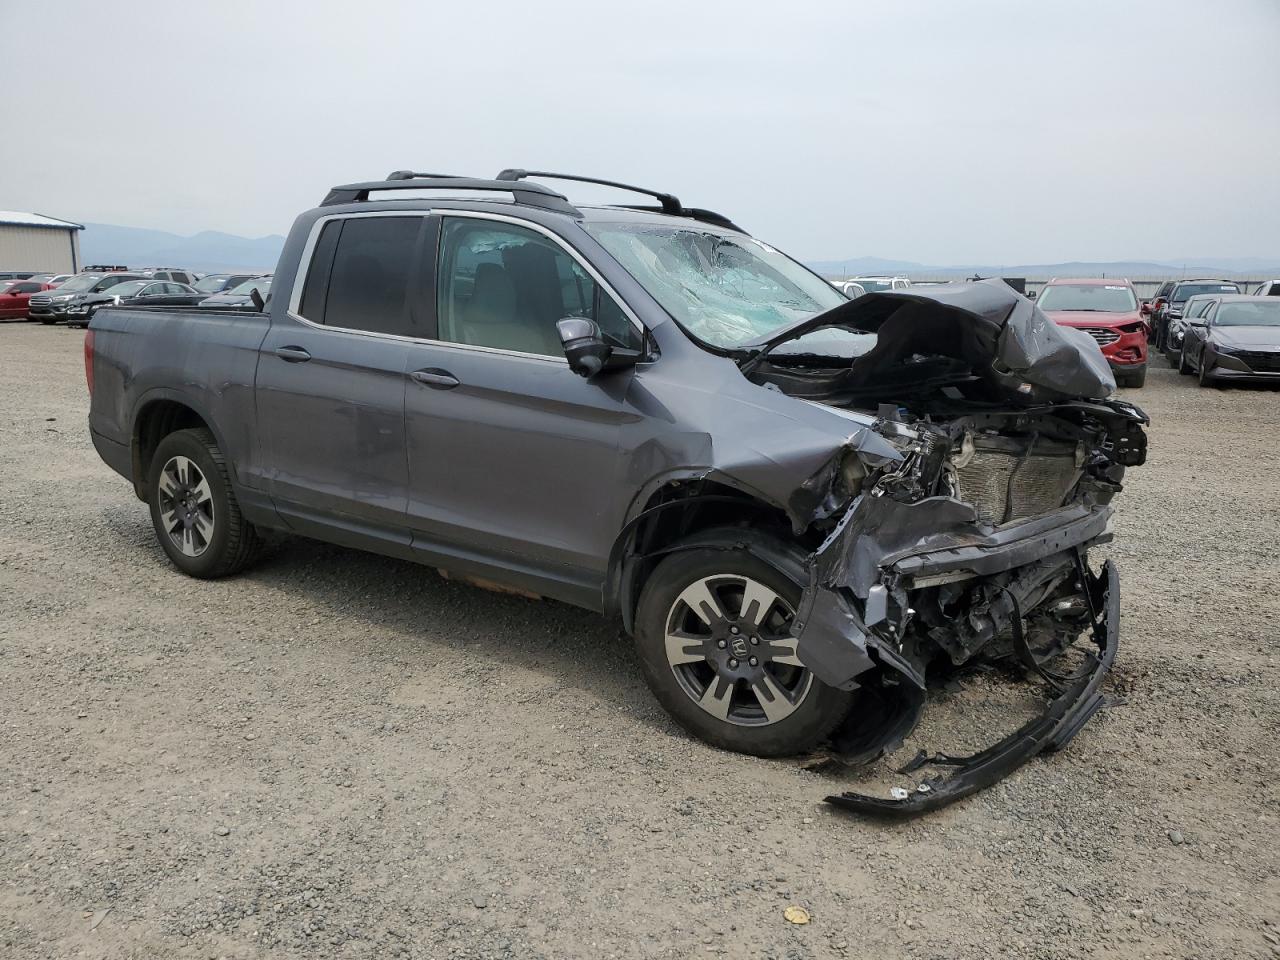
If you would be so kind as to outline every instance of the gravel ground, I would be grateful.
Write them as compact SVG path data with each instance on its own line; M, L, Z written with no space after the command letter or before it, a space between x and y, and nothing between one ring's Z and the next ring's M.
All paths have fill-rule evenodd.
M683 736L645 691L631 650L610 623L567 606L484 593L412 565L302 540L284 539L248 575L209 584L178 575L155 544L145 508L95 454L87 435L80 336L65 329L6 323L0 332L0 956L7 957L819 957L1280 957L1280 792L1277 787L1280 670L1273 624L1280 613L1280 392L1200 389L1157 361L1137 399L1152 414L1151 456L1122 497L1115 555L1125 587L1121 659L1108 684L1119 703L1095 718L1063 754L1034 762L984 794L920 821L890 826L835 813L819 802L832 789L897 783L885 763L864 774L826 774L719 752ZM909 750L980 745L1025 717L1037 690L977 677L936 698ZM807 926L783 919L792 904L810 911Z

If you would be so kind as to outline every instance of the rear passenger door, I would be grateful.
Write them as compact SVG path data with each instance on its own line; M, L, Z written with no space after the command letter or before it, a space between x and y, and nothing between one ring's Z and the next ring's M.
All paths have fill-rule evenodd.
M383 212L326 218L313 227L286 315L274 320L261 348L255 387L260 440L259 467L279 514L293 529L359 547L378 540L382 548L407 554L410 537L404 526L408 486L404 430L406 343L423 332L423 241L429 216L422 212L405 215Z
M534 224L496 215L465 215L459 211L440 217L435 342L411 345L406 410L407 450L411 484L407 517L420 558L458 572L484 573L485 565L503 568L504 580L550 596L598 608L609 552L628 504L620 493L619 425L628 417L623 400L633 372L617 370L588 382L568 369L555 323L569 316L590 316L615 345L638 350L642 342L639 324L594 272L558 238Z

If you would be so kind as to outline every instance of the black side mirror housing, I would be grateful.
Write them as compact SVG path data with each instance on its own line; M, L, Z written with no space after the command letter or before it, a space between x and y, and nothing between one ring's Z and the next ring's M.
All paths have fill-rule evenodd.
M596 322L585 317L570 317L558 321L557 328L569 367L577 375L590 379L605 370L616 369L633 365L640 360L639 351L616 349L606 342Z

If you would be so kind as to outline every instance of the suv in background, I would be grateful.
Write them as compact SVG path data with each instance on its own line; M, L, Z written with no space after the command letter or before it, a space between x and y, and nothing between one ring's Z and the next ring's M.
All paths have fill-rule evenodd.
M1041 310L1059 325L1084 330L1099 344L1114 373L1118 386L1141 387L1145 382L1148 356L1147 327L1136 292L1128 280L1116 279L1063 279L1053 278L1041 289L1037 302Z
M908 289L912 282L905 276L871 276L869 277L847 277L845 283L852 283L861 286L865 292L869 293Z
M1239 286L1234 282L1218 279L1209 279L1202 278L1173 282L1167 298L1153 314L1153 342L1156 350L1167 350L1168 332L1170 321L1181 319L1184 305L1189 298L1196 295L1221 294L1241 294Z
M163 267L145 267L136 271L139 275L156 280L165 281L171 281L190 286L194 285L199 275L192 271L183 268Z
M104 291L124 281L147 278L135 273L85 273L74 277L56 289L45 293L32 296L29 302L29 318L48 325L67 320L72 307L87 297Z

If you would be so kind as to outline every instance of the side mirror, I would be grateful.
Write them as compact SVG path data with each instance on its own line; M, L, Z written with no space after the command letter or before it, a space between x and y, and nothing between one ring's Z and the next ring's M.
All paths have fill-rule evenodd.
M579 317L570 317L558 321L557 327L563 348L571 370L577 375L590 379L602 371L613 353L612 347L605 341L598 325L590 319Z

